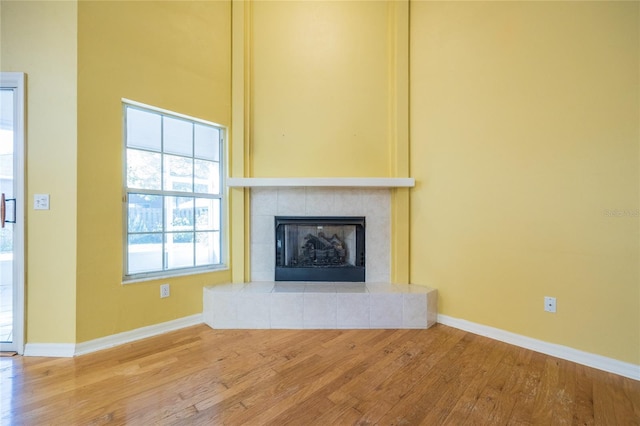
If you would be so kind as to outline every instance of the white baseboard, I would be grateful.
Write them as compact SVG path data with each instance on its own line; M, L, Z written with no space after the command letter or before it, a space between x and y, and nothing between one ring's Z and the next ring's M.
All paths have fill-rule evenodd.
M72 343L27 343L24 348L23 356L58 357L73 357L76 345Z
M185 317L170 321L140 328L76 344L75 355L81 355L116 346L138 340L162 334L171 331L203 323L202 314L196 314L191 316Z
M449 326L476 334L552 356L581 364L590 367L609 372L640 381L640 365L631 364L610 358L582 351L565 346L551 343L495 328L476 323L439 314L437 322Z
M203 323L202 313L189 316L162 323L144 327L84 342L75 344L26 343L25 347L24 356L67 357L71 357L85 354L109 348L142 339L162 334L179 329Z

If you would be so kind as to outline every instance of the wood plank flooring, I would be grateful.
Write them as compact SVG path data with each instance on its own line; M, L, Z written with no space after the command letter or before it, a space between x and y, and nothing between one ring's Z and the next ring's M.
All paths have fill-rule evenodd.
M62 359L31 357L0 358L0 423L12 425L100 425L105 424L160 425L352 425L538 425L640 425L640 382L600 371L441 325L423 330L213 330L203 324L84 356Z

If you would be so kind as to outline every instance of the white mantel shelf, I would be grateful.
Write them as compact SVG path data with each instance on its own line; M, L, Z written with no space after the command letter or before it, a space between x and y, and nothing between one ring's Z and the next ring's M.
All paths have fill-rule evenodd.
M415 186L415 178L394 178L374 177L352 178L354 177L331 178L237 178L229 177L226 182L228 187L236 188L241 187L348 187L355 188L359 187L380 188L390 188L411 187Z

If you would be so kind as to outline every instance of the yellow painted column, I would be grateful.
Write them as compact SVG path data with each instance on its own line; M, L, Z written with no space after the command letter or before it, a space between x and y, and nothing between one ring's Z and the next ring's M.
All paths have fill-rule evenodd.
M409 1L390 1L388 5L388 47L389 57L388 61L389 73L389 111L388 115L390 172L393 177L409 177L409 112L408 108L409 78ZM391 270L391 281L398 283L408 283L410 279L409 249L410 241L409 223L410 219L410 190L406 188L392 189L391 206L392 217L391 244L392 261Z
M250 176L250 80L251 6L250 2L235 0L232 4L232 122L229 143L229 175L233 177L241 177ZM249 230L250 224L249 218L250 200L249 190L242 188L231 188L229 192L229 226L231 231L230 240L230 265L233 282L241 283L249 280L250 262L250 234Z

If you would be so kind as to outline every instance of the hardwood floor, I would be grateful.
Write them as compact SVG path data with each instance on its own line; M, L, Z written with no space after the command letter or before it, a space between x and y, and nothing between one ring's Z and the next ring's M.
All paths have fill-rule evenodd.
M0 358L1 423L14 425L188 424L321 425L373 424L390 425L470 425L529 424L640 425L640 382L628 379L440 325L423 330L216 330L201 325L87 355L63 359L28 357Z

